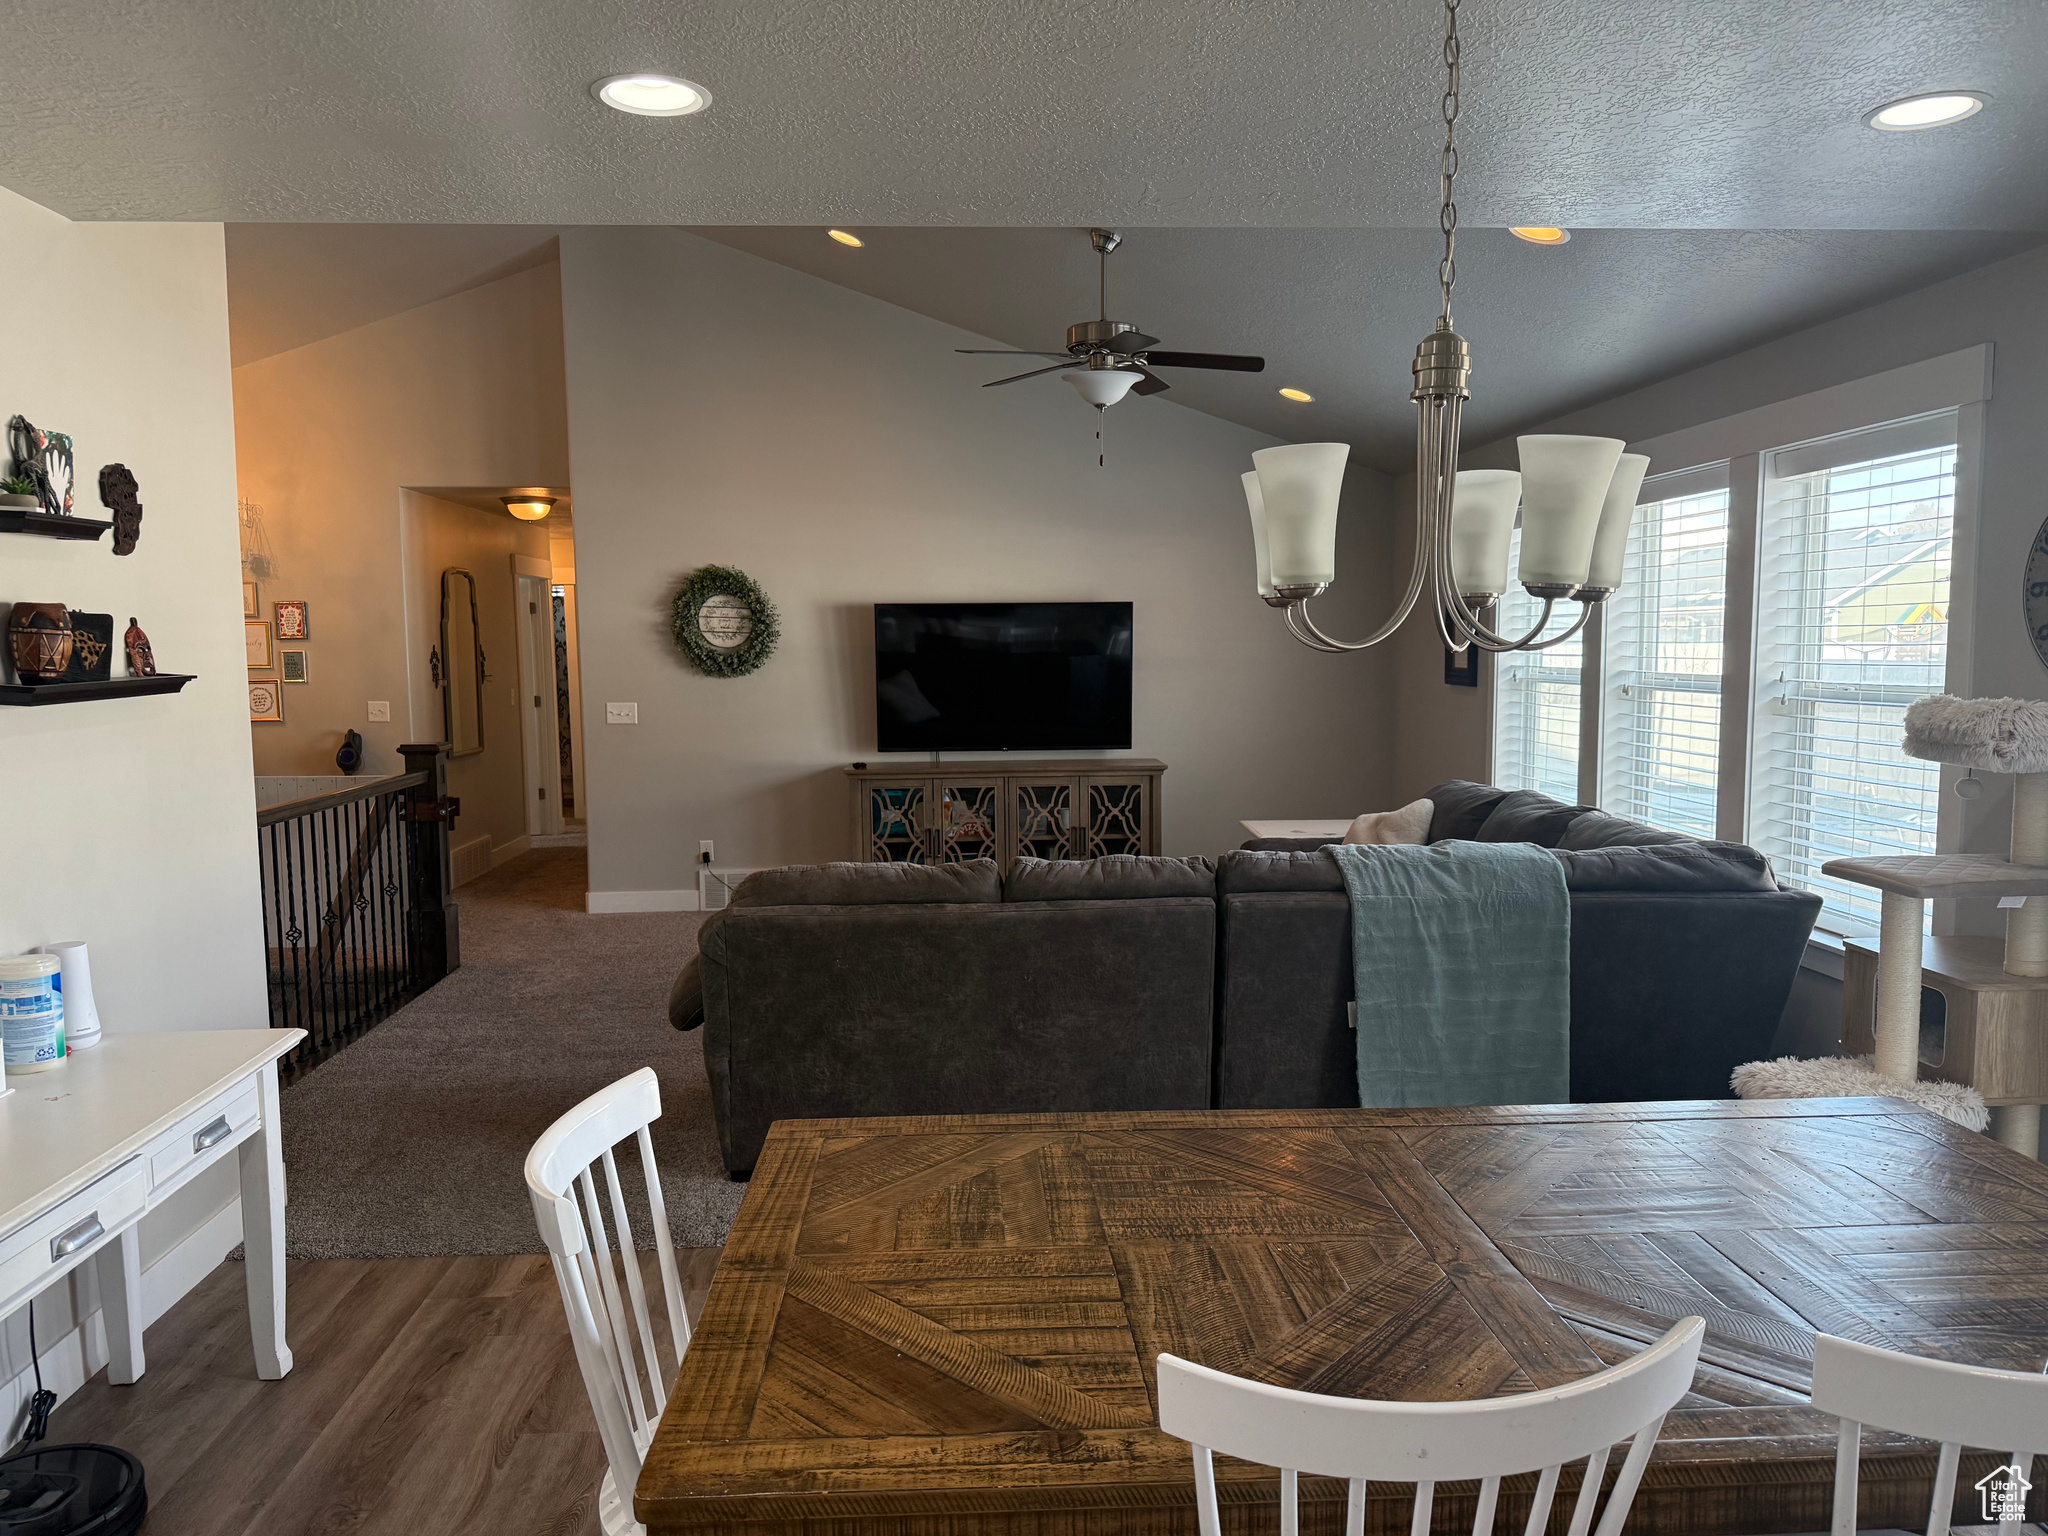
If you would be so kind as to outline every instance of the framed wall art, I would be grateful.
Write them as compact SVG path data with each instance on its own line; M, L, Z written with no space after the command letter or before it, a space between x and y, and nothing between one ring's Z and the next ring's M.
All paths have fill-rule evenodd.
M246 664L249 670L267 670L274 665L271 624L261 621L245 621L245 640Z
M289 684L303 684L309 682L308 652L302 649L280 649L280 674L282 682Z
M260 618L260 608L258 596L258 583L253 580L246 580L242 582L243 600L243 612L245 620L252 620Z
M251 723L283 723L282 690L275 681L267 679L252 680L248 685L250 718Z
M289 640L302 641L310 638L309 629L308 606L306 602L298 600L276 601L273 605L276 637L279 641Z

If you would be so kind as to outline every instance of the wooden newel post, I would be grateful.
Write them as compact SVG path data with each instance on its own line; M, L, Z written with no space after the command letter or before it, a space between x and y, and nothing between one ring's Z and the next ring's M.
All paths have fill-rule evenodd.
M412 885L408 919L424 980L430 983L459 968L459 909L452 896L451 826L460 804L447 794L447 747L446 743L406 744L399 748L407 773L426 773L427 783L412 789L406 817Z

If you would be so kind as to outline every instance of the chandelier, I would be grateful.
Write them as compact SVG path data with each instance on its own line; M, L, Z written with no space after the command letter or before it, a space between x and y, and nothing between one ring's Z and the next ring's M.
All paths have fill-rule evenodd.
M1253 452L1254 470L1242 476L1253 528L1259 596L1283 611L1292 634L1305 645L1326 652L1362 651L1388 638L1408 619L1428 584L1438 633L1452 652L1540 650L1569 641L1621 583L1627 535L1649 458L1625 452L1619 439L1550 434L1518 437L1519 469L1458 471L1461 408L1469 396L1470 350L1451 320L1458 216L1454 195L1459 105L1458 0L1445 0L1443 121L1446 129L1440 172L1441 308L1436 328L1416 349L1412 398L1417 407L1415 542L1408 587L1392 617L1362 641L1338 641L1318 629L1306 606L1333 582L1340 490L1350 445L1341 443L1293 444ZM1517 579L1543 606L1536 625L1525 636L1505 637L1491 627L1492 611L1506 590L1518 508L1522 537ZM1562 632L1545 638L1557 602L1577 601L1578 615Z

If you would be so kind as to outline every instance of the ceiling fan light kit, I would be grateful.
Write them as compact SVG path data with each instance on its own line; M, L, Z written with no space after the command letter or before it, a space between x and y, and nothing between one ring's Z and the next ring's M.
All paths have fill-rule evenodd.
M1306 606L1335 579L1335 542L1342 478L1349 447L1340 443L1298 444L1255 452L1253 473L1242 477L1253 527L1258 594L1269 605L1284 610L1290 631L1306 646L1326 652L1357 651L1379 644L1399 630L1429 587L1433 620L1447 649L1461 655L1472 645L1488 651L1541 650L1569 641L1620 583L1628 530L1648 460L1613 438L1544 434L1518 438L1520 471L1458 471L1462 405L1470 396L1471 351L1451 319L1458 214L1454 196L1460 80L1459 0L1444 0L1442 121L1446 130L1440 164L1441 308L1436 328L1416 349L1411 397L1417 407L1415 552L1405 592L1389 620L1361 641L1339 641L1318 630ZM1523 637L1502 637L1488 623L1488 612L1504 593L1518 505L1523 536L1518 578L1543 607L1536 626ZM1581 605L1574 621L1560 633L1546 636L1555 603L1568 598ZM1570 236L1560 229L1530 227L1512 232L1535 243L1560 244Z

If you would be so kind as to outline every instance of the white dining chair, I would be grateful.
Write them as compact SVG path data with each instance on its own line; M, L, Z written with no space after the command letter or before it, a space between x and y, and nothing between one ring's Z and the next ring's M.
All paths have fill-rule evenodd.
M691 1333L648 1127L662 1114L656 1073L644 1067L583 1100L547 1129L529 1151L524 1170L537 1221L559 1284L579 1365L609 1464L598 1494L600 1522L606 1536L642 1536L644 1529L632 1516L631 1501L642 1460L688 1345ZM649 1207L644 1226L652 1226L671 1346L669 1364L662 1363L613 1148L630 1137L637 1140ZM596 1174L601 1167L608 1200L600 1202Z
M1348 1479L1345 1536L1363 1536L1367 1485L1374 1480L1416 1484L1410 1536L1428 1536L1437 1482L1481 1480L1473 1536L1492 1532L1501 1476L1541 1470L1524 1536L1544 1533L1564 1463L1587 1458L1568 1536L1587 1536L1609 1454L1622 1439L1632 1437L1596 1536L1618 1536L1666 1413L1691 1387L1705 1324L1692 1316L1677 1322L1657 1343L1621 1364L1561 1387L1492 1399L1449 1402L1405 1402L1334 1397L1250 1381L1163 1354L1157 1360L1159 1413L1162 1430L1192 1443L1200 1536L1221 1536L1213 1452L1280 1469L1280 1536L1299 1536L1298 1480L1301 1473Z
M1823 1334L1815 1339L1812 1405L1840 1418L1832 1523L1833 1536L1855 1536L1861 1428L1866 1424L1941 1443L1927 1529L1931 1536L1945 1536L1950 1527L1961 1449L1966 1446L1997 1450L2010 1446L2009 1466L2016 1467L2020 1509L2035 1455L2048 1449L2048 1375L1980 1367L1923 1358ZM2021 1529L2023 1517L1998 1520L1999 1530L2009 1536Z

